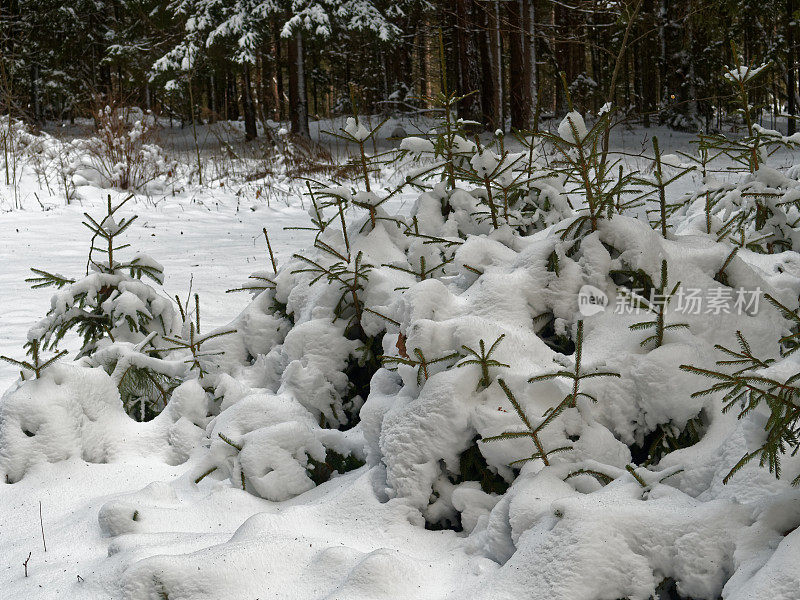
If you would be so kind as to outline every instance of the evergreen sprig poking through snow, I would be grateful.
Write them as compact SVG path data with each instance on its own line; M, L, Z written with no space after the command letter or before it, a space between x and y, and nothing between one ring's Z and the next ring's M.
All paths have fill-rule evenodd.
M40 341L35 339L30 342L28 349L28 353L30 356L30 360L17 360L0 354L0 359L28 371L32 372L37 379L41 377L45 369L46 369L68 353L66 350L59 351L53 356L46 360L42 360L39 353ZM20 373L22 381L27 379L23 370Z
M596 371L584 372L582 363L583 349L583 320L578 320L576 330L575 343L574 366L572 371L564 370L535 376L528 379L529 383L541 382L559 378L571 380L571 391L557 407L547 412L552 420L567 408L575 408L580 397L584 397L593 402L597 402L596 398L582 391L580 387L581 381L592 378L603 377L620 377L620 373Z
M525 411L503 379L498 379L498 383L515 410L520 419L526 427L527 431L507 431L495 436L484 438L482 442L488 442L528 437L534 442L535 452L529 457L512 461L510 466L533 460L540 459L545 466L550 466L549 456L556 453L571 450L573 446L565 446L548 450L544 448L539 435L542 430L549 425L558 414L557 410L552 410L545 414L542 420L535 427Z
M800 372L781 381L768 376L769 362L756 359L751 354L749 345L741 334L736 332L743 350L739 353L724 347L719 348L730 356L736 357L735 361L726 360L718 361L717 365L744 364L749 365L733 374L681 364L682 370L717 381L710 387L694 393L693 398L724 392L722 399L726 413L738 406L740 419L757 410L762 403L768 407L769 416L763 426L766 437L761 446L745 454L733 467L723 480L727 482L751 460L758 458L760 466L766 467L779 478L781 474L781 457L789 452L793 457L800 449L800 388L796 385L800 378ZM800 485L800 474L792 480L792 485Z
M664 336L667 331L680 328L689 329L686 323L666 324L666 314L668 306L680 287L681 282L677 282L668 292L668 268L666 260L662 260L661 267L660 282L658 286L654 286L650 280L648 288L650 292L650 299L636 298L639 302L644 304L655 316L655 320L639 322L628 327L633 331L638 331L654 329L654 333L640 342L642 347L652 343L655 348L661 347L664 342ZM628 292L634 294L636 292Z
M481 376L478 382L477 390L486 389L491 383L490 367L496 367L510 368L510 365L497 361L491 357L506 334L501 334L492 344L487 351L483 339L479 339L479 350L474 349L462 344L462 347L465 353L464 357L460 362L456 364L456 367L462 367L473 364L479 366L481 370Z

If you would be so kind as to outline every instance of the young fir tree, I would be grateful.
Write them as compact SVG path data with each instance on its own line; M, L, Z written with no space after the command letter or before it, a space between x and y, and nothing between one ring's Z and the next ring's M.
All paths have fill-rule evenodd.
M119 212L132 197L131 195L114 207L109 194L105 216L98 221L86 212L84 224L92 233L86 275L74 279L40 269L32 269L34 276L26 280L36 289L51 286L57 288L48 313L30 332L27 347L32 363L23 367L36 366L40 350L55 349L70 332L75 331L83 341L77 357L86 357L90 364L100 365L110 373L118 385L126 410L138 420L149 420L165 407L171 393L181 380L183 369L163 357L168 352L163 339L175 333L180 325L170 300L145 280L161 285L163 278L163 267L149 257L140 253L125 259L122 252L130 246L121 242L120 238L136 220L136 216L120 217ZM35 369L37 377L52 360Z

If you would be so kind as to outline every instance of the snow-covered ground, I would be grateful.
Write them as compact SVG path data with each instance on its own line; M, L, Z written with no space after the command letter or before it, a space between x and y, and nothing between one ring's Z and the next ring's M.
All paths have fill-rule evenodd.
M505 465L530 451L527 440L480 445L490 467L514 481L508 491L484 493L478 481L448 479L472 440L521 426L497 382L475 389L479 368L432 368L427 384L406 364L395 374L380 370L356 427L342 432L318 424L339 417L308 401L300 417L294 398L334 388L344 336L329 321L335 297L308 284L313 293L292 291L297 320L292 347L242 361L217 383L222 402L216 421L197 411L198 385L183 387L160 417L142 426L120 419L106 375L57 364L51 377L19 387L15 367L0 362L0 389L17 390L0 427L16 450L0 447L0 456L25 475L0 488L0 598L101 600L428 599L646 600L665 579L661 599L756 600L770 590L774 600L800 600L798 492L753 463L726 487L721 480L757 435L761 420L738 425L735 411L723 416L714 402L688 398L703 382L674 379L680 362L714 363L710 353L720 331L740 327L761 352L782 327L774 310L747 322L729 315L687 317L692 330L647 354L638 347L639 337L611 313L587 319L587 362L625 373L625 381L591 388L601 401L567 409L563 423L547 431L545 444L576 444L566 460L543 469L536 460L514 473ZM553 248L547 228L525 237L470 222L468 198L445 224L434 197L423 197L416 209L423 234L454 237L470 226L446 284L375 268L368 303L404 325L403 333L387 331L382 352L398 354L418 343L433 358L453 348L506 336L498 358L509 365L508 385L520 391L528 376L547 371L561 359L531 330L530 318L548 309L556 316L581 282L604 285L613 258L603 247L618 247L635 268L656 270L662 257L670 260L670 275L708 286L728 251L686 226L680 242L664 240L640 221L622 216L583 244L596 252L573 260L562 255L563 289L551 286L544 259ZM165 265L165 292L185 298L189 290L199 293L204 331L230 323L247 306L241 325L269 339L259 304L245 294L226 294L255 271L271 271L262 231L267 226L279 266L312 244L313 232L283 229L309 224L308 199L283 194L280 203L225 181L209 189L188 183L177 192L138 197L125 210L139 215L124 240ZM58 195L48 196L30 174L19 185L24 208L0 212L0 354L21 358L28 329L47 312L51 290L31 290L24 280L31 266L80 277L86 267L89 231L81 225L84 212L101 213L108 191L85 185L68 207ZM317 452L298 438L314 431L328 448L352 450L367 464L296 495L286 492L293 483L304 489L306 475L258 472L279 446L291 467ZM706 433L698 444L667 454L660 466L627 472L633 444L656 425L694 417L702 409ZM768 285L788 297L800 281L795 252L766 257L743 249L730 271L740 284ZM350 242L382 266L426 250L379 224ZM652 130L615 133L613 150L638 156L648 145ZM539 383L523 402L531 412L559 402L564 390L551 383ZM658 130L663 152L689 151L687 135ZM67 424L26 425L25 418L39 419L47 401L57 405ZM404 192L384 206L388 213L409 214L415 195ZM699 178L692 174L670 190L674 198L700 186ZM36 445L37 425L57 448L74 448L69 456ZM585 473L566 481L576 465L614 480L604 486ZM186 164L192 161L184 131L174 144ZM304 286L284 273L278 282L281 293ZM73 418L93 444L69 437ZM648 170L647 160L626 155L626 166ZM454 518L464 531L432 530ZM782 169L794 161L781 154L771 164ZM787 458L785 468L794 478L800 464ZM397 290L407 287L410 301L394 301ZM343 242L337 230L323 239L330 244ZM295 495L281 502L264 499L271 494ZM211 465L218 473L195 482ZM288 363L304 363L290 375Z

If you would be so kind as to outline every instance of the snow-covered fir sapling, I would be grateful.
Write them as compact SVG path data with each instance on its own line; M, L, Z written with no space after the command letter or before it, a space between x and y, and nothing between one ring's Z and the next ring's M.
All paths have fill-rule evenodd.
M792 248L797 234L795 229L800 219L800 206L798 202L797 183L767 165L768 158L777 151L798 148L797 136L787 137L777 131L765 129L754 122L752 115L754 107L749 104L750 88L759 77L768 71L768 64L753 66L743 64L734 46L735 66L726 71L725 78L731 85L746 127L746 135L733 139L722 134L701 134L698 139L699 157L691 157L703 169L704 177L703 187L688 198L688 205L703 198L706 232L715 234L718 241L725 240L758 253L774 253ZM726 172L738 170L746 175L738 182L727 179L718 181L711 177L707 168L709 163L722 157L734 162L735 168L726 167Z
M751 85L761 74L766 72L769 65L766 63L756 67L749 65L743 65L735 43L731 40L731 47L736 67L729 69L724 78L731 83L735 90L740 104L739 109L743 116L747 127L747 137L739 142L739 148L746 149L745 156L735 154L736 144L728 147L735 152L728 152L731 157L742 162L746 160L751 172L758 171L761 160L759 143L760 139L759 133L756 129L752 117L753 108L749 102L749 93L748 89ZM726 140L730 145L732 140Z
M503 137L498 135L490 144L483 144L479 136L469 139L463 128L453 128L446 119L433 128L427 138L417 137L404 138L397 159L408 157L425 164L408 176L407 182L422 189L433 184L430 194L440 200L442 217L448 217L452 212L469 214L470 222L459 220L459 233L465 237L476 230L483 232L508 225L523 234L544 228L562 219L570 210L566 201L556 189L560 184L550 171L537 167L535 173L531 174L532 167L526 163L526 152L511 152L504 148ZM441 173L442 181L437 180Z
M751 173L755 173L765 161L768 155L773 152L785 142L779 134L763 129L753 121L753 111L757 108L750 104L750 89L760 76L768 72L769 62L756 66L743 63L735 43L731 41L731 46L735 64L724 73L724 78L730 85L737 103L736 112L740 114L746 127L746 135L736 139L730 138L722 134L704 134L700 136L701 146L715 153L724 154Z
M690 365L680 365L681 370L711 379L715 382L709 387L694 393L692 397L700 397L712 394L722 393L723 409L725 413L737 407L739 420L750 414L764 404L770 413L763 425L764 435L762 446L744 454L723 480L726 483L749 462L757 458L761 467L767 467L778 479L781 474L781 456L788 453L794 456L800 449L800 372L786 378L776 379L770 374L786 370L779 368L789 361L789 367L796 371L798 367L794 358L784 358L780 364L771 359L758 358L754 355L748 342L741 333L737 331L737 338L740 347L739 351L717 346L728 358L716 362L720 367L732 367L736 370L731 373L721 370L705 369ZM800 484L800 474L792 482L793 486Z
M495 230L500 226L500 210L506 223L512 220L510 213L515 203L519 205L528 190L525 185L531 178L526 172L523 153L509 153L502 146L502 135L499 140L499 153L482 145L478 137L471 142L467 128L476 124L456 118L455 108L473 93L458 95L448 90L446 65L444 50L440 46L440 56L442 72L442 91L436 95L423 98L443 113L440 119L425 137L406 137L401 143L397 157L399 161L407 157L424 164L407 176L407 182L423 189L425 180L440 178L444 186L435 186L441 205L441 213L446 218L453 210L452 197L458 190L459 180L479 187L481 191L475 190L470 194L487 210L476 210L477 221L488 219ZM525 207L516 206L517 213Z
M354 91L351 91L351 101L353 109L353 115L347 119L344 127L337 132L327 131L323 133L358 146L358 154L356 160L360 168L366 192L371 192L370 177L375 170L372 157L367 154L366 144L371 141L375 143L376 135L387 121L388 117L371 129L367 128L359 117Z
M373 265L365 262L363 252L359 251L352 257L348 241L346 255L319 239L314 246L336 262L330 264L322 257L316 260L297 253L293 257L301 262L301 266L291 271L292 275L307 274L313 277L307 284L313 285L322 280L330 286L337 288L338 297L332 309L332 323L342 319L345 323L344 333L345 339L361 342L357 349L360 354L357 358L348 357L347 362L346 375L350 383L349 393L351 397L343 408L348 415L339 415L335 418L347 420L358 417L355 413L357 407L350 402L357 397L364 398L369 387L371 378L381 365L383 331L376 333L366 331L362 323L365 313L369 313L388 323L399 327L400 323L388 316L367 306L361 295L365 291ZM346 226L342 215L342 229L346 233Z
M71 329L75 329L84 339L78 357L93 354L100 340L107 336L112 342L120 340L138 342L153 331L163 336L171 331L173 315L171 303L142 281L143 276L160 285L163 281L163 267L147 256L139 253L129 260L118 260L117 252L130 246L118 243L118 237L132 225L137 216L122 218L117 222L115 215L131 196L114 207L108 195L106 216L98 222L86 212L84 224L92 233L86 276L80 279L73 279L39 269L32 269L34 276L25 280L35 288L53 286L60 290L53 298L48 316L32 330L33 337L42 341L42 348L54 348ZM95 253L102 256L96 259Z
M402 190L403 185L389 193L380 194L380 190L372 190L371 179L373 173L380 172L381 166L387 161L386 154L377 153L377 136L388 117L369 130L358 115L356 98L354 92L352 96L353 116L347 118L345 125L336 132L327 131L323 133L357 146L359 152L351 159L351 163L360 173L363 189L349 188L337 183L334 185L318 183L316 191L321 202L317 205L313 190L309 184L309 192L316 211L335 205L341 213L344 228L344 208L351 206L366 210L369 215L369 223L374 230L378 219L397 221L383 212L378 212L381 206ZM373 146L373 153L369 154L366 149L366 144L371 141ZM362 228L366 227L366 222Z
M512 217L511 211L533 212L529 207L517 205L525 196L532 178L524 167L525 153L511 153L502 148L502 138L500 138L501 147L498 154L492 148L483 146L476 135L475 142L476 153L468 161L460 163L458 171L459 179L482 186L486 193L484 201L489 210L493 228L497 229L500 225L499 216L502 209L502 218L505 223L516 226L524 226L524 220ZM499 196L503 201L498 201Z
M550 168L554 175L563 177L567 186L573 186L568 191L580 194L586 204L579 209L587 214L582 214L562 231L562 240L571 236L575 239L581 238L585 233L596 231L600 220L607 216L610 207L614 206L614 198L618 196L631 181L631 174L614 177L614 171L619 161L609 161L607 153L603 151L603 139L610 128L613 110L602 110L592 127L588 128L582 115L573 108L570 98L569 103L570 111L559 126L557 132L541 132L542 139L558 151L561 160L551 162Z
M486 389L491 383L492 380L489 368L510 368L510 365L498 361L491 356L505 337L504 333L494 341L487 351L484 339L479 339L479 349L476 350L465 345L461 346L465 353L464 358L455 366L459 368L471 365L478 365L481 371L481 375L478 382L477 390Z
M443 115L441 123L433 129L433 142L428 145L420 145L416 138L410 138L408 142L401 143L400 151L410 151L418 155L428 153L432 154L436 163L434 167L426 169L422 173L427 174L443 166L443 178L449 189L453 190L456 186L456 163L462 160L460 156L466 141L466 133L461 122L456 119L454 108L473 93L461 95L451 92L448 86L447 62L444 47L443 35L440 27L438 32L439 54L439 60L441 71L441 90L437 95L425 98L432 106L442 109ZM448 211L447 205L443 204L443 215Z
M292 274L309 273L315 276L311 281L311 285L324 278L332 285L337 284L341 293L334 309L334 317L347 319L349 329L354 330L360 328L361 320L365 308L358 294L363 291L370 272L374 266L363 263L363 252L358 252L353 260L341 261L327 266L298 254L294 256L306 264L305 268L293 270Z
M35 288L52 286L58 289L52 299L49 313L29 332L28 354L55 348L70 331L76 331L83 340L77 357L85 357L90 364L102 366L117 383L124 405L131 415L140 420L152 419L166 404L169 396L184 372L179 362L164 359L163 338L174 333L179 324L171 301L143 279L149 279L157 285L163 282L163 268L151 258L138 253L130 259L120 259L120 252L130 246L119 242L119 238L136 220L136 216L117 218L118 212L130 199L131 195L114 207L109 196L106 205L106 214L99 222L86 212L84 224L92 233L86 275L74 279L40 269L32 269L34 276L26 280Z
M468 135L464 128L464 123L456 118L454 108L472 94L459 95L445 90L436 95L423 98L436 109L442 112L442 116L425 137L407 137L400 143L399 154L400 159L410 155L416 158L426 158L431 160L431 164L422 166L406 178L411 183L423 180L431 175L440 175L447 188L451 190L455 189L457 180L457 171L464 159L464 153L473 149L473 143L468 139Z
M644 285L643 291L646 295L639 295L635 289L627 292L633 296L637 303L655 315L655 319L634 324L629 327L631 331L643 331L654 329L654 333L640 342L642 347L652 343L654 349L663 346L665 331L682 328L689 329L686 323L666 324L666 313L670 303L679 289L681 282L677 282L673 287L669 289L667 260L662 260L661 265L660 280L658 286L654 286L649 276L645 276L647 281L643 281Z

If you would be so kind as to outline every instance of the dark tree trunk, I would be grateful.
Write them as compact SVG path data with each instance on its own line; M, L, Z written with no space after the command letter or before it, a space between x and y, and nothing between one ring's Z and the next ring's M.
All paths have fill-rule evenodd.
M536 74L535 53L533 39L531 34L533 30L534 8L531 0L520 0L522 19L521 26L522 24L522 45L524 69L521 74L525 105L527 109L527 113L524 118L526 124L525 128L529 127L532 120L533 105L535 101L536 97L535 87L536 83Z
M257 137L257 132L255 108L252 93L250 64L245 64L243 72L243 84L242 103L244 115L245 131L245 137L246 141L251 141Z
M38 80L39 80L39 71L38 67L35 63L31 65L29 73L30 81L30 101L32 113L32 120L35 125L39 126L41 123L41 109Z
M658 65L660 53L658 41L658 25L655 13L657 9L655 0L645 0L642 11L645 16L642 25L642 39L640 44L641 74L641 88L643 119L644 125L648 128L651 124L651 115L655 112L659 98L659 85L660 79Z
M527 79L523 75L525 68L525 50L523 42L521 6L519 0L513 0L507 3L507 19L511 26L509 33L509 76L508 81L511 124L512 129L524 130L529 127L528 118L530 110Z
M488 11L493 5L485 3L484 7L475 2L476 30L480 59L481 75L480 79L481 107L482 117L480 121L492 130L496 130L501 126L497 116L495 81L496 79L492 52L491 25L492 21L489 17Z
M276 24L273 31L273 47L274 51L273 68L273 92L275 99L275 120L279 122L284 120L286 113L284 109L284 92L283 63L282 57L283 49L282 41L280 37L280 33Z
M239 104L237 100L236 84L235 75L228 70L226 73L226 119L231 120L238 120L239 116Z
M492 75L494 79L495 98L494 103L495 112L494 119L499 129L505 132L504 99L504 75L502 26L499 0L493 0L491 7L491 16L488 21L491 25L490 45L492 61Z
M289 70L289 107L292 132L302 137L310 138L306 89L304 61L304 50L302 33L298 31L289 42L288 62Z
M209 110L209 122L214 123L217 119L218 109L217 105L215 76L212 74L207 81L208 106Z
M458 69L459 79L458 94L467 96L459 104L459 116L465 120L481 121L481 100L475 92L480 90L481 86L480 79L478 50L476 46L476 37L474 33L474 8L472 0L456 0L455 28L458 47Z
M794 134L797 129L794 117L796 113L796 92L797 86L795 65L794 32L793 18L794 8L794 0L786 0L787 26L786 32L787 46L787 111L789 116L788 121L788 135Z

